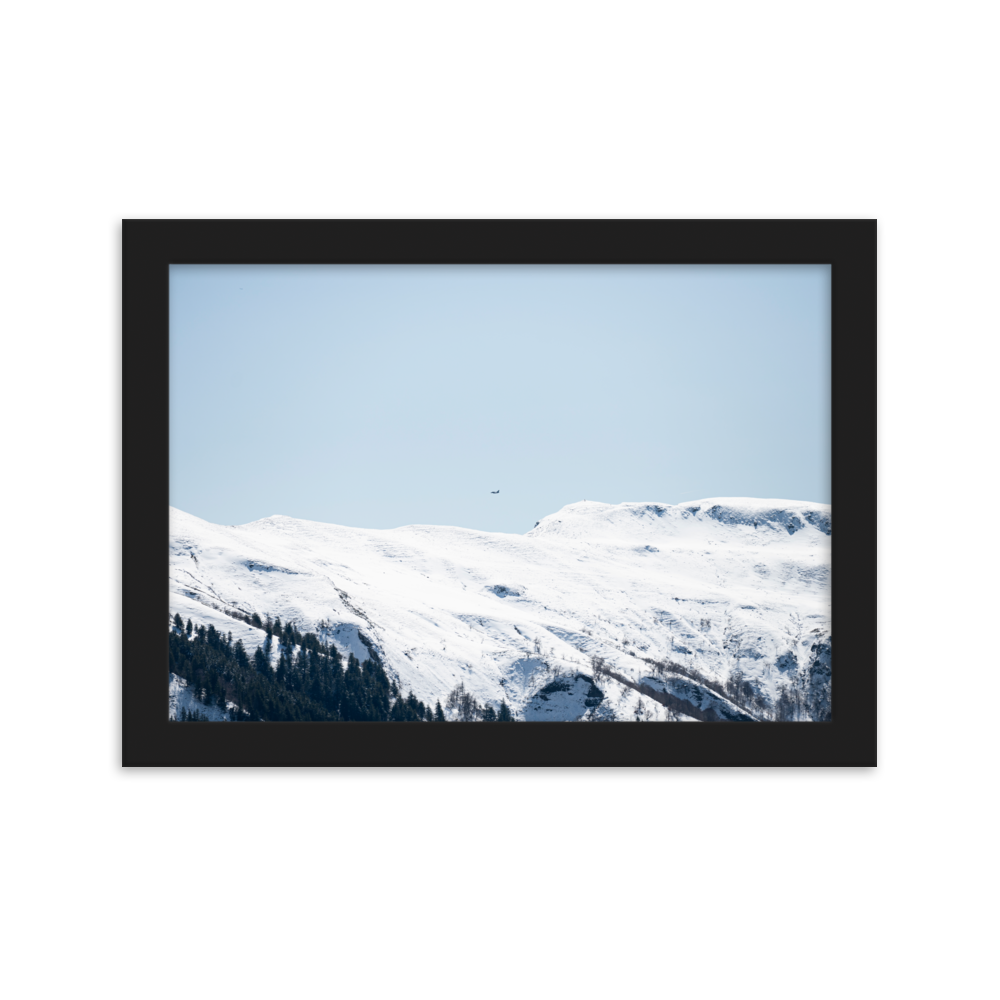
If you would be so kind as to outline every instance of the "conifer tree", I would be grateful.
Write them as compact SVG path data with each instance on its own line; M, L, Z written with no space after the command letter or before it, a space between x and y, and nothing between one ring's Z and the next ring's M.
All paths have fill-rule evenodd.
M262 648L258 647L255 651L253 661L255 669L260 673L266 675L270 673L270 669L267 657Z
M436 703L434 711L434 722L442 722L446 721L440 702L440 699Z
M344 719L350 721L359 721L363 719L362 693L362 676L356 658L353 653L349 655L348 666L343 679L343 696L341 702L341 711Z
M344 672L340 658L335 650L331 650L331 654L329 664L330 681L333 686L339 688L344 676Z

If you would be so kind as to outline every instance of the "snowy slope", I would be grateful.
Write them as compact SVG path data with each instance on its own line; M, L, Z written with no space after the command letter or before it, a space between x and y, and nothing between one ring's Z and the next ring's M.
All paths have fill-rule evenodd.
M479 700L497 705L504 697L520 718L578 718L589 710L583 703L588 684L572 680L578 695L557 691L559 708L538 695L559 673L591 675L591 656L599 656L628 683L602 678L602 717L635 718L637 713L664 719L666 709L628 686L643 681L655 689L649 660L673 661L723 683L736 666L765 698L775 698L779 682L803 681L817 657L829 656L830 507L808 502L727 498L677 504L578 502L550 515L524 536L482 532L456 527L416 525L387 530L350 528L277 516L238 526L218 526L171 508L171 612L231 632L250 650L262 643L265 633L225 615L226 610L277 616L304 631L316 631L364 659L366 640L378 650L388 670L423 701L443 701L460 680ZM681 683L677 677L660 677L662 691Z

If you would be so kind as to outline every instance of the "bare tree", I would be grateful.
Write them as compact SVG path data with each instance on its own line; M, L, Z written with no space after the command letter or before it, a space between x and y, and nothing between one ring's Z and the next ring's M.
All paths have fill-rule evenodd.
M460 708L461 703L466 694L464 685L464 681L460 681L449 694L446 701L446 708L452 710Z
M591 658L591 666L595 680L601 675L607 673L607 667L605 659L595 654Z
M446 704L449 710L456 710L460 721L478 721L482 716L482 708L475 697L465 689L464 682L460 681L453 690L449 693Z

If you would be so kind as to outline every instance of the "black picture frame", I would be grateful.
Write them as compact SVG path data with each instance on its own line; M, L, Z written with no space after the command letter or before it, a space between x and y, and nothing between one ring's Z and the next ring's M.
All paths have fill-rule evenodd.
M123 577L122 766L280 765L285 766L400 765L869 766L876 765L876 220L124 220L123 225ZM167 719L168 487L168 265L180 263L759 263L824 263L832 267L832 400L833 616L836 628L832 694L832 722L680 725L530 723L508 726L473 723L422 725L353 722L251 723L236 725L178 725Z

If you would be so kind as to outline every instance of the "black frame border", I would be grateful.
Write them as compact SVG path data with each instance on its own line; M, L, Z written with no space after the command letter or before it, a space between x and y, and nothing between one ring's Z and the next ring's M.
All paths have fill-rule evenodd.
M122 766L520 765L737 766L876 765L876 220L124 220L123 225L123 575ZM163 617L168 602L168 268L171 263L823 263L832 265L832 390L833 612L836 629L832 722L680 725L530 723L508 726L458 722L442 726L375 723L248 723L237 725L178 725L167 722L165 675L151 664L158 646L166 664L168 639Z

